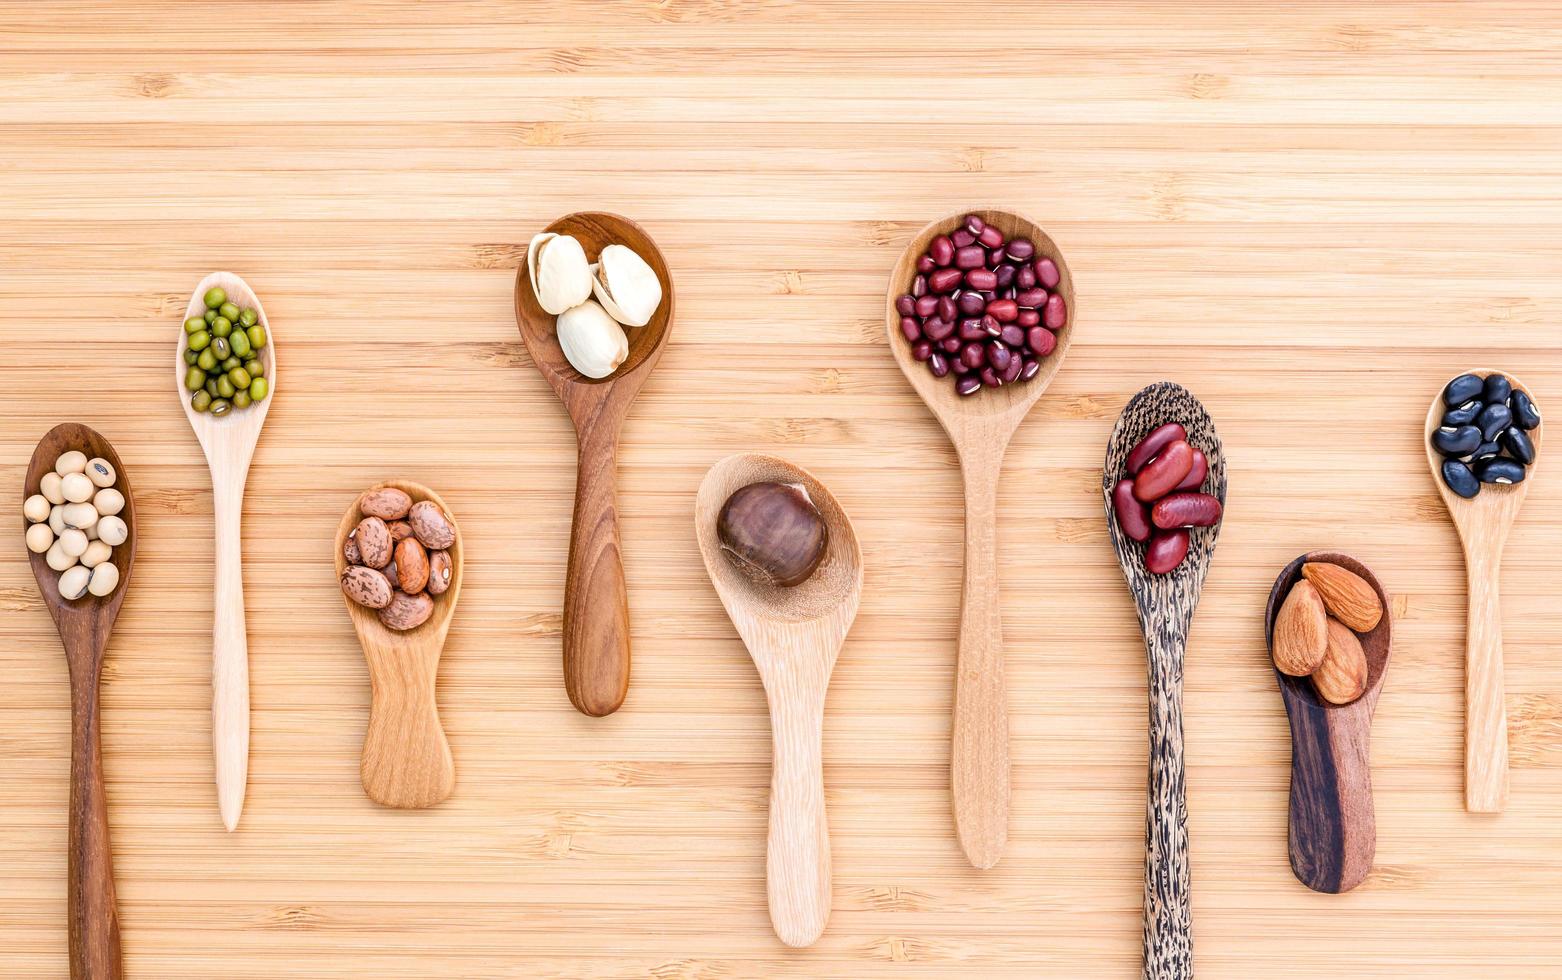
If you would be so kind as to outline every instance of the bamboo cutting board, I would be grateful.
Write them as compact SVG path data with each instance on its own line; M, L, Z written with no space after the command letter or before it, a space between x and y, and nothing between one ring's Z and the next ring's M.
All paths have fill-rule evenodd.
M1229 513L1188 646L1185 695L1195 955L1200 977L1534 977L1562 961L1562 608L1554 594L1562 542L1562 478L1544 464L1507 548L1502 591L1513 788L1504 815L1462 809L1464 578L1458 544L1425 469L1421 421L1437 385L1472 364L1519 372L1545 408L1562 412L1562 13L1549 3L1096 4L492 3L4 3L0 23L0 486L14 509L28 452L56 421L78 420L113 440L138 491L139 561L103 671L103 746L127 975L135 978L1130 977L1138 975L1145 777L1144 652L1100 516L1099 468L1111 423L1134 390L1165 377L1187 385L1216 417L1230 460ZM1085 314L1065 366L1011 444L997 501L1014 772L1009 849L994 871L972 871L955 844L947 782L961 547L959 474L947 442L883 348L886 271L918 227L969 202L1011 207L1037 218L1067 254ZM690 528L698 480L715 460L744 449L779 453L825 480L855 521L867 571L861 610L831 682L823 743L836 892L829 930L810 950L782 948L765 917L764 840L770 750L763 692L703 570ZM567 420L519 344L510 292L529 237L554 217L587 207L635 217L664 249L679 293L677 333L623 428L619 508L636 662L625 708L604 720L575 713L562 691L559 624L576 451ZM1286 865L1288 740L1261 629L1267 588L1286 560L1323 547L1367 561L1396 600L1396 653L1373 728L1378 865L1349 896L1310 893ZM448 500L467 535L466 583L438 679L458 785L439 809L398 813L367 801L357 780L369 681L332 575L332 529L357 490L388 477L424 482ZM245 817L231 837L217 817L209 748L212 501L208 473L164 372L187 292L212 269L233 269L258 290L281 337L285 377L250 472L243 533L254 730ZM64 977L69 723L66 669L16 536L0 557L0 955L7 977Z

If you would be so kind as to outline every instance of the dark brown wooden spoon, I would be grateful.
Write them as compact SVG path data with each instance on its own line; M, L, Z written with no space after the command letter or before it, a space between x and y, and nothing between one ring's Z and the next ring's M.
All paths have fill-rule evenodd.
M1186 559L1170 573L1149 573L1144 561L1145 547L1122 535L1115 518L1112 496L1116 483L1124 476L1126 457L1145 435L1163 424L1177 421L1186 428L1190 444L1206 453L1209 469L1204 491L1226 501L1226 463L1221 442L1211 417L1197 398L1178 384L1163 381L1142 389L1125 406L1110 439L1104 464L1102 488L1110 537L1136 607L1147 650L1149 710L1149 742L1144 905L1144 977L1166 980L1193 976L1191 905L1182 713L1183 663L1188 632L1213 555L1221 525L1193 530Z
M1293 744L1289 821L1289 858L1296 877L1311 890L1335 894L1355 888L1370 873L1375 853L1375 819L1370 777L1370 726L1391 653L1391 605L1376 577L1363 564L1344 553L1320 551L1299 556L1281 571L1270 594L1265 621L1266 643L1272 647L1275 617L1291 588L1300 579L1303 563L1319 562L1336 564L1366 580L1377 593L1385 613L1370 633L1358 634L1368 665L1368 683L1362 696L1347 705L1334 705L1320 698L1311 680L1275 671L1289 720Z
M630 668L630 629L616 509L616 456L621 425L631 404L660 357L671 327L675 301L673 284L664 259L651 237L635 221L604 212L577 212L557 219L544 230L576 237L592 262L607 244L626 245L650 265L660 281L664 298L646 326L625 328L629 341L628 358L608 377L594 380L579 373L566 360L555 333L556 317L538 305L525 265L517 271L515 307L519 331L535 365L562 401L578 435L578 473L563 609L563 672L568 697L579 711L595 717L617 711L627 694Z
M29 553L32 570L45 605L57 625L68 663L72 697L72 758L68 858L68 926L70 969L73 980L115 980L123 974L100 743L99 685L106 644L128 587L137 541L134 497L125 467L108 441L93 429L77 423L63 423L50 430L36 446L26 474L23 498L40 492L41 477L52 470L59 455L73 449L106 460L114 467L125 504L119 515L130 531L125 543L114 548L112 560L120 572L119 584L108 596L66 600L58 590L59 573L48 566L44 554Z

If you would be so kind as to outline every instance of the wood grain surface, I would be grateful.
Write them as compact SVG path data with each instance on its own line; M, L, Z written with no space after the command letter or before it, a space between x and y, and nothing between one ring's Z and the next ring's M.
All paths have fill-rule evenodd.
M1463 810L1464 561L1421 450L1426 407L1448 377L1481 364L1520 373L1546 411L1562 404L1562 13L1551 3L834 4L381 2L214 5L3 1L0 16L0 486L15 509L29 452L56 421L81 420L114 442L135 482L139 528L136 572L103 664L101 724L126 976L199 980L388 978L1133 977L1139 974L1146 748L1144 645L1102 521L1099 466L1114 419L1135 390L1166 377L1190 386L1218 422L1231 478L1223 531L1186 650L1184 708L1196 963L1200 977L1543 977L1562 959L1562 602L1562 479L1543 459L1505 550L1501 596L1512 793L1503 815ZM960 476L952 449L885 349L885 276L918 228L969 203L1008 207L1039 220L1067 255L1089 326L1010 445L997 498L1013 780L1009 847L994 870L971 869L953 836L947 777L962 555ZM870 575L831 682L822 741L835 882L831 926L810 950L787 950L767 922L764 847L772 745L763 689L704 571L691 529L696 486L713 462L741 450L773 451L817 474L852 516ZM618 504L635 650L634 694L614 716L585 718L563 696L559 630L577 452L568 420L518 341L512 291L528 238L555 216L604 209L639 220L664 251L679 291L677 330L621 431ZM1289 735L1264 646L1263 605L1277 568L1310 549L1344 550L1370 565L1394 600L1397 654L1373 724L1376 869L1349 895L1318 895L1296 882L1286 859ZM439 489L466 533L466 582L439 671L439 705L461 779L450 800L431 811L388 811L364 797L357 768L369 711L368 673L332 575L331 539L346 500L391 473ZM217 820L210 745L213 504L205 462L168 384L168 349L192 284L215 268L240 273L266 302L284 375L248 480L243 536L253 715L248 800L234 835ZM64 978L70 725L68 672L17 537L0 561L0 950L7 977Z

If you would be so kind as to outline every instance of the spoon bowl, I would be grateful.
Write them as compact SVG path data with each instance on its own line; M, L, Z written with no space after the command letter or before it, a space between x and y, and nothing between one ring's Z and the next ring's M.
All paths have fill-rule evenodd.
M1126 537L1117 526L1111 491L1124 474L1127 455L1146 435L1164 423L1179 422L1187 429L1189 443L1204 452L1209 462L1204 490L1225 503L1227 479L1223 448L1211 416L1188 390L1172 382L1160 382L1142 389L1125 405L1109 441L1103 471L1102 488L1108 531L1135 605L1147 648L1149 707L1149 762L1147 804L1144 945L1144 976L1157 978L1193 976L1190 883L1186 815L1182 704L1183 659L1188 633L1222 525L1192 529L1187 558L1168 574L1152 574L1145 565L1143 546Z
M58 588L59 573L48 566L44 555L29 552L29 563L45 605L57 627L68 660L72 697L72 752L68 863L68 932L71 975L112 978L121 976L121 950L100 744L99 682L107 643L128 588L138 541L135 499L129 474L109 441L86 425L66 422L51 429L36 446L25 475L23 498L39 493L42 475L53 470L57 456L73 449L109 461L116 473L116 485L126 501L119 515L130 531L126 541L113 549L112 560L120 574L118 586L107 596L87 595L73 601L62 597Z
M620 429L629 407L660 358L671 329L675 302L673 284L664 257L650 236L638 224L622 216L601 212L576 212L556 220L544 230L575 237L593 261L604 246L616 243L629 247L650 265L662 286L663 301L644 327L625 327L629 340L628 358L611 375L597 380L580 374L566 360L556 334L556 317L540 307L524 264L517 272L514 307L521 337L535 365L562 402L577 433L579 463L563 611L563 668L566 690L574 707L590 716L603 716L618 710L627 694L630 668L630 626L616 510L616 458Z
M1466 499L1449 490L1440 473L1444 458L1430 442L1447 409L1440 388L1428 411L1423 441L1433 481L1457 530L1465 556L1468 588L1466 672L1466 809L1471 812L1501 812L1505 807L1508 794L1508 754L1499 587L1502 552L1540 461L1544 424L1528 432L1536 451L1536 459L1527 469L1525 481L1509 485L1482 484L1477 496ZM1484 377L1497 373L1505 374L1515 391L1532 392L1511 374L1486 368L1468 372Z
M947 433L960 459L965 503L965 551L951 754L951 792L956 831L963 851L973 866L985 869L998 863L1006 846L1010 795L1010 772L1006 685L997 561L997 490L1003 457L1012 435L1059 369L1077 331L1078 312L1072 276L1060 249L1037 223L1017 213L991 209L964 210L930 223L909 242L891 273L884 302L889 348L907 379ZM954 231L973 212L1008 238L1027 237L1035 244L1037 256L1052 258L1061 275L1058 288L1068 308L1068 322L1034 378L960 397L949 377L935 378L924 363L916 361L900 329L896 299L909 291L917 260L936 236Z
M1291 727L1293 746L1289 817L1289 856L1295 876L1312 890L1336 894L1356 887L1370 873L1375 853L1375 819L1370 777L1370 726L1391 654L1392 617L1390 600L1369 568L1353 558L1340 552L1320 551L1301 555L1280 571L1270 595L1265 616L1266 643L1272 651L1275 617L1292 587L1301 579L1304 563L1334 563L1362 578L1375 590L1384 612L1376 628L1359 636L1369 669L1365 693L1348 704L1334 704L1321 698L1311 680L1274 670Z
M823 711L830 674L858 609L863 579L863 559L851 522L831 493L811 474L781 459L761 454L738 454L716 463L701 482L695 506L696 535L704 562L718 596L751 655L765 690L773 728L773 766L767 852L767 888L772 925L779 938L790 947L810 946L824 931L831 907L831 866L822 772ZM755 482L777 482L801 487L818 510L827 528L826 553L812 577L788 589L760 583L741 570L719 542L716 521L730 494Z
M428 620L411 630L396 632L383 624L375 611L342 596L367 661L371 683L371 707L361 765L361 777L366 793L380 804L400 808L424 808L445 800L453 790L455 775L452 754L437 711L436 686L439 663L460 592L463 576L463 539L452 511L436 493L417 483L394 480L372 486L365 493L391 486L406 493L415 501L434 501L456 528L456 540L449 549L453 574L445 593L432 597L435 609ZM347 567L344 549L349 534L363 519L358 496L344 515L334 541L336 575L339 579Z

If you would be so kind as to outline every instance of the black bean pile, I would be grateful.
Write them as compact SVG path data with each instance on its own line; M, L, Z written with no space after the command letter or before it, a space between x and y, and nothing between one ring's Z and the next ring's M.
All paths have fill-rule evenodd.
M1509 485L1522 482L1537 453L1528 433L1541 424L1540 411L1525 391L1514 388L1508 377L1495 373L1485 377L1468 373L1451 380L1442 393L1446 409L1441 426L1431 434L1432 446L1445 458L1440 471L1445 484L1462 498L1473 498L1480 492L1482 484Z

